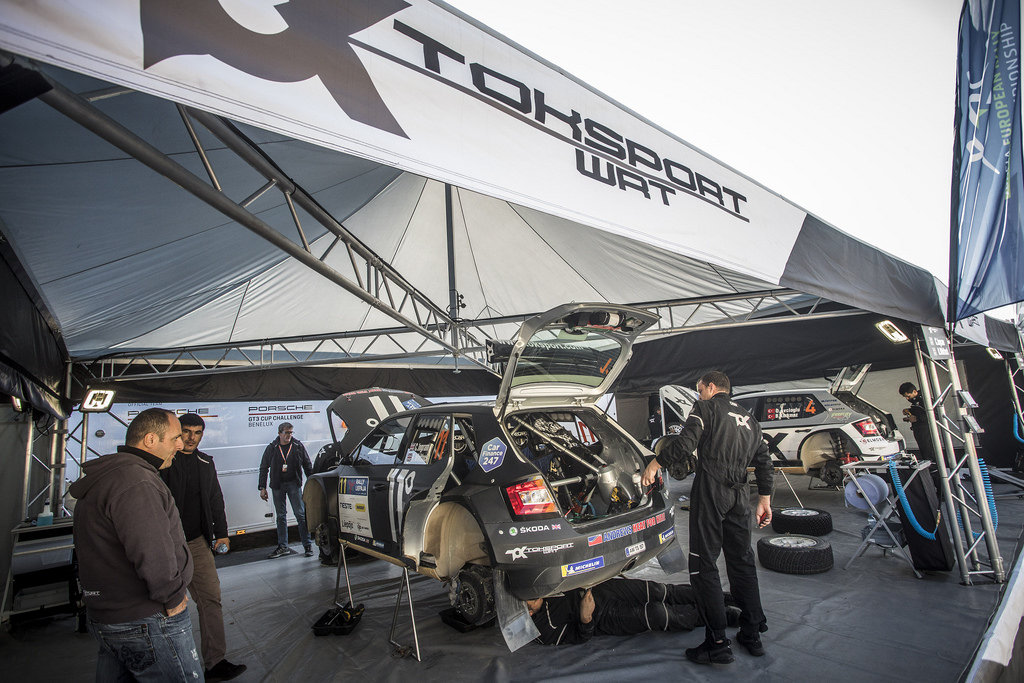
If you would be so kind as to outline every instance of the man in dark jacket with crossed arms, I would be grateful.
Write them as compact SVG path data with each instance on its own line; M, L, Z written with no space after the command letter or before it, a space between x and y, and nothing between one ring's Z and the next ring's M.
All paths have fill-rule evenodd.
M201 646L207 681L224 681L233 679L246 670L246 665L231 663L225 659L226 641L222 609L220 584L212 550L215 546L222 547L225 553L229 547L228 531L223 497L213 459L198 449L205 429L205 420L195 413L187 413L181 416L183 448L176 455L171 466L160 471L160 475L172 493L181 518L182 527L194 561L194 573L188 589L198 609L201 637Z
M767 445L763 439L759 423L745 410L729 398L730 382L724 373L715 371L705 374L697 384L700 400L695 403L680 434L662 437L654 445L655 457L644 471L641 482L647 487L653 483L659 470L687 457L697 449L696 473L691 492L689 524L689 572L698 607L706 624L706 639L700 646L686 650L687 659L702 664L733 662L730 640L724 635L727 624L724 596L716 563L720 553L724 551L731 592L742 612L736 640L755 656L763 656L764 650L759 634L767 630L766 619L761 605L751 538L749 499L746 483L747 467L754 464L759 498L756 513L759 526L763 527L772 521L770 503L772 468Z

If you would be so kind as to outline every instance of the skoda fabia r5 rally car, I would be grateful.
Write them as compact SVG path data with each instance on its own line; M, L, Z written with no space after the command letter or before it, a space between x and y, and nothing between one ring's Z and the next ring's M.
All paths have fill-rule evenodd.
M448 583L457 614L468 623L481 623L493 616L494 572L502 569L506 589L522 601L599 583L659 555L674 537L674 519L659 482L645 490L639 478L651 454L595 405L628 361L633 340L657 319L645 310L606 304L567 304L525 321L515 342L487 344L491 362L504 363L503 377L495 403L429 405L370 420L372 430L349 452L340 453L338 466L312 476L306 485L307 519L323 549L333 552L339 540L346 546ZM381 406L408 403L411 395L383 390ZM339 415L352 430L356 421Z

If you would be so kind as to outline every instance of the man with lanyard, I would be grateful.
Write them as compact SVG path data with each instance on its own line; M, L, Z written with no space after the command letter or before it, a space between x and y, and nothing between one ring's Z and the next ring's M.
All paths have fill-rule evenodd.
M302 473L309 477L312 473L312 465L306 449L298 439L293 438L293 425L284 421L278 428L278 437L268 445L262 457L258 483L261 499L268 500L267 486L269 473L269 486L272 491L276 516L278 547L268 557L273 559L295 553L288 546L287 514L286 497L290 504L297 521L300 538L304 547L306 557L313 557L312 545L306 524L304 505L301 494Z
M222 609L220 584L213 553L214 546L221 552L227 552L230 545L223 497L213 458L198 449L205 427L205 421L197 414L187 413L180 416L183 446L176 455L170 467L160 470L161 477L170 490L180 515L182 527L194 562L193 576L188 588L198 610L201 635L201 647L207 681L224 681L234 679L248 668L241 664L233 664L225 659L226 641Z
M729 640L725 635L727 621L724 595L716 563L720 553L724 551L731 592L741 610L740 627L735 639L753 656L762 656L765 652L759 635L768 628L761 604L751 539L749 500L746 482L748 465L754 463L759 497L756 514L760 528L771 522L770 501L772 470L767 444L763 440L760 425L750 414L729 398L730 382L724 373L715 371L705 374L697 384L700 400L695 403L680 434L664 436L654 444L655 457L644 471L641 481L645 487L653 484L659 470L687 457L697 449L696 473L691 492L689 527L689 573L697 604L706 627L706 640L698 647L685 650L687 659L700 664L728 663L734 660Z

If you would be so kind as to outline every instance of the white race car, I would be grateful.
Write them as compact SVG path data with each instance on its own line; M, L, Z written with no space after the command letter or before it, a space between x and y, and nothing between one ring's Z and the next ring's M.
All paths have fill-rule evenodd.
M904 440L890 414L872 405L854 393L868 371L868 365L843 370L829 387L802 389L746 392L733 395L733 399L747 410L760 422L776 467L787 473L807 474L821 479L828 486L840 486L843 480L842 465L853 461L879 461L895 457L904 449ZM662 400L682 417L688 414L696 395L693 390L673 385L661 388Z

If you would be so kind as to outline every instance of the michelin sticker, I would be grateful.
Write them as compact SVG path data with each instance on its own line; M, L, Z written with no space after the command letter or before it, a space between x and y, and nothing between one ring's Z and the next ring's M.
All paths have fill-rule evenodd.
M663 544L667 541L674 537L675 533L675 528L670 528L659 534L659 544Z
M602 555L593 559L561 566L561 573L562 577L567 577L592 571L604 567L604 559Z
M500 466L503 462L507 447L499 438L495 437L483 444L481 448L480 455L478 460L482 470L485 472L489 472Z

